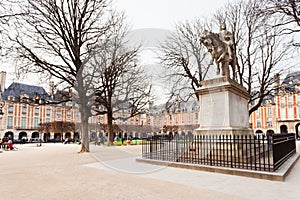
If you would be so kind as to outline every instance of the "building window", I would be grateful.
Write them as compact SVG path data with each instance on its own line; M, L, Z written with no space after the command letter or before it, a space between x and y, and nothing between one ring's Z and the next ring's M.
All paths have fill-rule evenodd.
M34 110L34 114L37 115L39 115L39 107L36 107Z
M274 126L272 124L272 118L268 118L267 126L270 127Z
M257 109L256 113L258 117L259 115L260 117L260 109Z
M8 100L10 101L14 101L15 98L12 96L8 96Z
M66 105L68 107L72 107L72 102L67 102Z
M13 105L9 105L8 108L8 112L9 114L13 114L14 106Z
M35 129L38 128L39 120L38 116L37 118L36 116L34 119L34 127Z
M288 104L292 104L293 102L293 96L291 95L292 96L288 96Z
M288 110L288 117L289 119L293 119L294 117L293 107L289 107Z
M71 111L69 109L67 112L67 116L71 116Z
M22 108L22 114L27 114L27 108L28 107L24 106Z
M56 111L56 115L59 116L63 115L62 114L62 111L59 107Z
M269 116L273 115L272 114L272 108L268 108L267 111Z
M21 117L21 127L22 129L26 129L26 126L27 122L26 124L27 118L25 117Z
M281 104L284 105L285 103L285 97L283 95L281 98Z
M12 116L8 116L8 117L7 121L8 119L7 123L7 127L8 129L12 129L13 127L13 117Z
M50 122L50 118L46 118L46 122L49 123Z
M285 119L286 117L286 112L285 108L281 108L281 119Z
M48 108L46 110L46 116L50 116L51 112L51 110L52 109Z
M261 120L259 119L257 119L257 128L261 128Z

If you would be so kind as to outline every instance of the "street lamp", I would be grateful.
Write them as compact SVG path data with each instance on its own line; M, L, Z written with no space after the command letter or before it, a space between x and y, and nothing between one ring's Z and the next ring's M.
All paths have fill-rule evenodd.
M5 104L5 101L0 101L0 115L4 115L3 108Z

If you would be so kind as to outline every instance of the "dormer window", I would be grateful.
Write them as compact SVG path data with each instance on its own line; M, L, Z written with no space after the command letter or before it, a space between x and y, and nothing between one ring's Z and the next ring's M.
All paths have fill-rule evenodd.
M8 96L8 100L10 101L14 101L15 100L14 96Z
M20 95L20 101L23 102L28 102L29 98L29 95L25 94L21 94L23 95Z

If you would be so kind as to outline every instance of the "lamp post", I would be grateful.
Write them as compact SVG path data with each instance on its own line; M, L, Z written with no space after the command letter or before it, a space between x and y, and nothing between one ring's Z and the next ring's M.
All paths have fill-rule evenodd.
M1 100L0 103L0 115L4 115L3 108L5 105L5 101Z
M2 117L4 114L3 109L5 105L5 101L1 100L0 101L0 112L1 126L1 130L3 130L3 122ZM2 137L1 133L0 136Z

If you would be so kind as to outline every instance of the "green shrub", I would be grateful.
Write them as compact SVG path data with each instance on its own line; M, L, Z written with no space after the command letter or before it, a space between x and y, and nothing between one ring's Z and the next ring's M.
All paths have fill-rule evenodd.
M114 141L113 144L115 146L122 146L122 142L118 141Z

